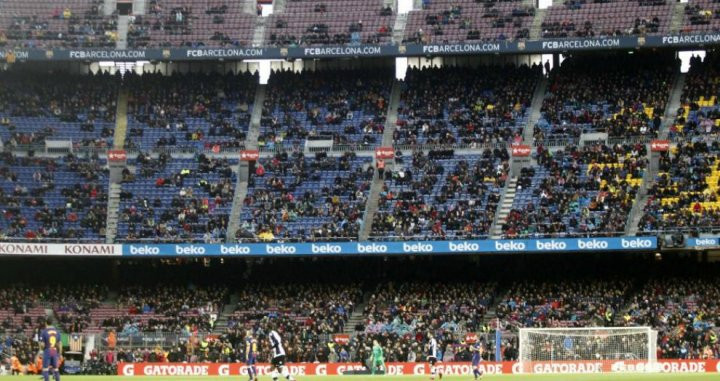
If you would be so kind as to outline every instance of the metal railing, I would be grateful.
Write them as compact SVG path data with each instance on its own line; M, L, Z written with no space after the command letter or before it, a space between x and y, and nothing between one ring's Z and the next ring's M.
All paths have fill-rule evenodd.
M490 238L490 233L483 235L474 235L467 237L449 237L447 238L435 237L424 235L406 235L402 236L394 235L372 235L368 237L368 241L387 241L391 242L404 241L440 241L463 240L481 240Z
M218 153L222 154L235 153L245 149L244 143L237 147L221 147L219 152L212 151L212 148L185 146L161 147L155 147L143 149L135 147L125 149L128 155L134 155L141 152L145 153L158 154L162 153L171 154L189 154L204 153L209 154ZM5 145L2 149L6 152L26 152L30 151L41 152L45 152L46 148L44 144L36 145ZM94 154L103 155L109 151L114 149L111 147L101 147L77 146L73 148L72 153L77 154ZM55 153L68 153L66 151Z
M105 237L91 237L93 238L83 237L63 238L47 237L29 238L22 236L0 236L0 242L11 242L34 243L57 243L70 244L74 243L91 244L105 244Z

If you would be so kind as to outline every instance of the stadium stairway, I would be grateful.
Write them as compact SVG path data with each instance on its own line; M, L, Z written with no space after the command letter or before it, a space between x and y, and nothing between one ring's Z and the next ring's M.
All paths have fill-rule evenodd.
M116 9L117 5L117 0L104 0L103 5L103 15L106 16L111 16Z
M680 72L676 77L674 82L672 91L664 113L663 120L658 135L659 139L667 139L670 129L674 122L677 110L681 107L681 100L686 78L686 74Z
M278 13L282 13L284 11L286 0L274 0L273 3L273 12L274 14Z
M547 13L547 9L536 9L535 17L533 19L532 23L530 27L530 33L529 38L534 40L542 38L542 23L543 23Z
M247 166L237 165L236 175L237 181L235 187L233 202L226 231L226 242L236 242L235 233L239 227L240 223L240 217L243 203L248 191L248 173Z
M146 10L147 8L146 4L146 0L133 0L133 14L138 15L146 14Z
M642 184L639 188L625 225L624 235L628 236L635 235L638 229L638 224L643 214L643 209L647 202L648 196L647 191L651 182L652 182L657 173L657 166L648 165L648 168L644 172ZM657 157L653 158L653 155L648 148L647 157L649 164L654 160L657 165L658 158Z
M249 175L247 162L240 162L236 170L237 176L232 206L226 231L226 242L236 242L235 233L239 227L240 223L240 217L244 200L247 195ZM262 112L267 85L259 85L256 91L251 119L245 143L245 149L257 149L258 145L257 143L259 134Z
M235 294L232 294L228 303L222 307L224 308L219 315L213 327L212 334L224 334L228 326L229 317L233 315L235 310L235 307L239 299L239 296Z
M256 7L257 3L256 0L244 0L243 11L245 13L249 14L256 15Z
M507 181L505 185L505 189L498 204L498 208L495 214L495 217L490 229L490 238L495 239L500 239L502 236L502 227L506 220L508 215L512 208L517 190L518 176L512 176Z
M522 167L536 165L535 160L531 158L530 162L525 164L520 168L506 181L503 193L498 204L494 219L489 232L491 238L498 239L502 237L502 227L506 220L507 216L512 208L517 190L518 176ZM541 116L541 108L548 84L548 78L543 75L536 85L528 116L527 122L523 129L522 135L524 144L532 145L533 141L533 128L537 123Z
M548 84L548 79L543 75L540 80L536 85L530 110L529 111L527 122L523 129L523 140L525 144L532 145L533 139L533 131L534 127L538 122L541 116L541 109L547 88Z
M127 37L129 28L130 20L130 16L123 15L118 16L117 33L116 49L127 49Z
M364 214L359 233L359 240L367 240L372 232L372 223L378 207L379 195L383 182L376 171L374 174L369 196L365 208Z
M267 85L259 85L256 90L251 118L245 145L247 149L257 149L257 145L260 129L260 124L264 102L265 101Z
M629 236L636 235L639 229L638 225L644 213L644 207L647 203L648 199L647 191L653 184L657 175L659 166L659 155L652 153L648 144L648 169L645 173L643 179L643 184L638 191L635 202L629 214L624 234ZM681 99L686 77L685 73L678 73L675 78L669 100L666 107L658 136L661 139L667 139L670 128L674 122L676 110L681 106Z
M106 243L113 243L117 234L118 218L119 214L121 186L119 181L122 177L122 169L117 167L110 168L108 195L108 199L106 219L105 238ZM127 89L121 89L118 94L116 110L116 124L113 139L113 148L118 149L122 149L126 140L127 126L127 115L128 93Z
M670 33L677 33L683 25L684 21L685 13L685 7L688 3L686 2L677 1L674 7L672 16L670 22Z
M359 240L367 240L372 230L372 221L377 210L380 191L383 185L383 181L378 175L377 170L374 174L372 183L365 209L364 214L359 233ZM400 97L402 90L402 83L396 80L393 84L390 97L382 139L382 146L391 146L393 134L397 120Z
M113 148L118 149L123 149L127 133L128 118L127 117L128 93L128 89L121 89L118 94L116 110L116 122L113 139Z
M117 233L118 221L119 215L120 199L121 185L112 181L111 178L108 190L108 202L106 218L106 243L113 243Z
M405 14L397 14L394 24L393 28L392 41L395 44L401 44L403 40L406 26L407 22L408 14L404 13Z
M365 317L363 313L366 304L365 302L358 304L355 308L353 312L349 317L347 322L344 327L343 333L351 335L355 333L355 327L359 324L364 323Z
M266 17L257 17L255 22L255 26L252 43L253 47L258 47L263 45L265 33L265 23L267 19Z

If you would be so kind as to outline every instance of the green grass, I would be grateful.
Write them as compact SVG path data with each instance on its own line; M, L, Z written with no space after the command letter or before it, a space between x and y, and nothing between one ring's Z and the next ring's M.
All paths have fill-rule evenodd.
M677 373L675 374L602 374L580 375L500 375L484 376L481 380L534 381L555 381L559 380L578 381L649 381L682 380L702 381L707 380L720 380L720 375L711 373L699 374L685 374ZM140 376L132 377L110 376L62 376L61 381L178 381L190 379L196 381L247 380L247 376L205 377L195 377L177 376L173 377L161 376ZM430 376L303 376L299 376L296 381L364 381L368 380L377 381L428 381ZM442 381L473 381L473 376L450 376L444 377ZM270 376L260 376L259 381L271 381ZM19 377L3 377L3 380L12 380ZM23 379L36 380L36 377L27 377Z

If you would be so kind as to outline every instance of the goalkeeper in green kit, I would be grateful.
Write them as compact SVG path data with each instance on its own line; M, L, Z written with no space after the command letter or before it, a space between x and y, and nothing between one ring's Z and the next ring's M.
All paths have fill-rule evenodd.
M377 340L373 340L372 356L371 363L372 364L371 369L371 375L375 375L377 369L382 369L383 373L385 372L384 353L382 348Z

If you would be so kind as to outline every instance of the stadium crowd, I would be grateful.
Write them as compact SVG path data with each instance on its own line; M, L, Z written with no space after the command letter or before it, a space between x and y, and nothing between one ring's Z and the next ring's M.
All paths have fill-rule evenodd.
M255 74L208 74L198 73L176 74L169 76L158 74L126 75L122 82L128 92L128 138L125 147L131 149L174 148L178 147L210 150L217 145L218 149L239 147L246 136L252 110L252 100L258 80Z
M0 221L0 236L6 239L13 238L36 239L64 239L74 241L84 239L98 239L104 235L106 219L107 199L107 169L104 162L95 155L90 157L81 157L70 154L60 158L47 158L16 156L10 152L5 152L0 155L0 173L3 177L3 181L0 185L0 206L2 210Z
M717 358L720 353L717 328L720 324L716 267L712 264L691 264L686 260L672 259L667 263L616 257L620 264L603 257L581 259L545 258L543 264L557 271L543 275L536 271L540 257L525 265L508 266L509 258L488 259L499 272L479 277L475 274L490 263L471 265L456 259L470 274L458 274L459 280L438 282L431 274L442 277L456 265L427 260L419 262L419 280L402 281L404 262L386 264L398 277L397 281L380 280L385 275L365 275L378 280L370 283L266 283L274 277L285 277L286 270L279 269L273 276L249 276L246 272L236 286L127 285L112 294L106 287L79 286L51 290L18 286L1 289L0 306L16 306L19 317L29 316L32 305L53 301L57 311L84 298L90 307L76 312L92 317L97 305L115 303L134 323L121 323L122 319L109 319L106 328L117 330L117 337L106 335L91 355L97 368L110 369L115 361L168 362L244 362L245 338L249 331L258 342L259 358L264 361L271 354L266 334L274 328L282 335L289 362L363 362L369 358L372 340L378 340L385 350L385 361L425 361L428 336L431 332L440 342L443 361L468 361L467 333L476 333L486 349L485 359L494 360L494 329L502 329L501 353L505 360L517 358L516 329L522 327L651 326L658 330L658 358ZM37 325L34 320L25 340L22 334L5 332L2 347L21 357L25 343L31 343ZM161 332L174 339L153 344L146 342L131 344L126 337L149 332ZM323 270L330 265L310 261L287 265L304 274ZM179 326L192 324L187 316L209 316L216 313L218 325L200 324L190 330ZM27 295L28 306L18 306L15 300L16 295ZM171 323L144 324L143 315ZM257 271L278 265L257 263ZM107 300L113 294L119 295L114 302ZM368 271L375 271L375 265L367 264ZM177 318L185 320L181 325L174 322ZM347 279L363 279L357 274ZM333 279L346 275L328 275Z
M552 151L541 146L537 148L537 168L523 168L518 183L518 192L512 209L503 225L504 235L510 238L556 235L622 235L627 218L626 211L631 209L648 163L646 157L647 149L644 144L606 146L602 144L587 144L581 147L570 145L561 150Z
M595 132L606 132L612 137L646 136L656 137L661 125L672 84L672 75L677 69L678 63L668 59L657 59L657 57L635 57L631 58L615 56L606 60L598 60L593 57L576 57L569 59L551 72L547 92L541 108L542 117L534 129L534 138L537 143L544 140L578 138L582 133ZM600 70L604 73L600 78L594 74Z
M720 205L718 201L718 183L717 179L719 146L717 141L710 143L703 141L678 144L672 151L662 153L659 160L659 172L655 182L648 192L649 197L639 224L639 229L644 232L669 231L682 231L690 233L710 233L718 230L720 226Z
M414 152L409 159L396 155L394 167L383 171L384 184L378 203L378 211L375 215L372 226L372 236L376 239L383 239L399 237L410 237L426 239L460 239L464 237L478 237L487 236L495 214L495 210L500 198L500 191L508 175L509 165L509 156L505 149L486 150L479 155L455 156L453 151L433 150L425 154L421 151Z
M68 74L3 71L0 76L5 88L0 94L0 136L5 144L12 146L33 145L43 145L46 138L57 140L71 140L75 146L98 147L106 147L112 144L116 107L117 92L120 82L120 77L102 73L86 75L72 75Z
M262 115L258 144L262 147L273 148L277 146L300 147L303 140L331 139L334 144L379 145L384 128L391 87L392 75L387 70L328 70L298 73L287 71L274 73L270 79Z
M368 157L359 158L353 153L349 152L337 157L329 156L325 153L317 153L313 159L307 158L301 152L282 152L269 159L261 159L255 168L255 172L251 177L241 216L242 222L236 234L237 238L244 241L268 241L278 239L297 241L318 240L357 239L374 170Z
M542 72L540 65L516 67L510 66L491 66L474 69L468 68L432 68L408 70L405 81L406 85L401 97L397 124L393 133L393 142L398 145L429 144L480 144L509 142L521 133L533 95L533 90Z
M136 173L126 170L123 174L123 186L120 195L119 237L124 240L151 239L160 239L169 241L190 240L206 242L217 242L224 239L234 194L235 178L234 166L238 160L218 159L200 154L191 159L173 159L167 154L152 155L140 152L134 161ZM158 194L158 189L172 189Z

